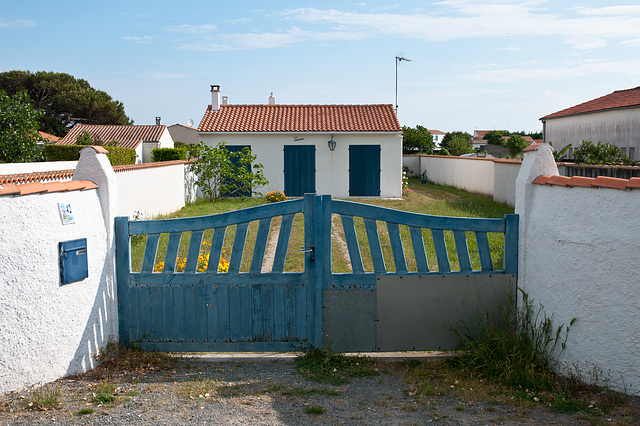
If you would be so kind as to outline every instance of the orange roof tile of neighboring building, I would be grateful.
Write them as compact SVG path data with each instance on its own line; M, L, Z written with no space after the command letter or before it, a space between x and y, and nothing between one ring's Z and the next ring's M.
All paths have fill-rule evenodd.
M119 147L135 149L144 141L159 141L164 131L167 129L165 125L88 125L76 124L64 138L57 142L58 144L69 145L75 144L78 137L86 131L90 134L93 141L98 140L105 143L117 141Z
M38 132L43 140L48 140L52 142L56 142L59 141L60 138L56 136L45 132L39 131Z
M277 105L221 105L219 111L212 111L210 105L205 113L198 128L198 132L402 132L401 127L391 104L365 105Z
M542 120L592 113L606 110L626 108L636 107L640 107L640 87L635 87L637 88L615 91L612 93L554 113L540 118Z
M446 135L446 133L438 130L433 129L428 129L429 133L431 133L433 135Z
M543 185L548 185L568 187L605 188L627 190L636 189L640 189L640 178L633 177L629 179L624 179L602 176L594 178L578 176L569 177L556 175L552 176L546 175L541 175L533 181L534 184Z
M82 180L80 181L54 182L45 183L37 182L32 182L19 185L11 184L0 184L0 196L13 195L19 196L40 193L47 193L73 191L78 190L97 189L98 187L95 183L89 180Z

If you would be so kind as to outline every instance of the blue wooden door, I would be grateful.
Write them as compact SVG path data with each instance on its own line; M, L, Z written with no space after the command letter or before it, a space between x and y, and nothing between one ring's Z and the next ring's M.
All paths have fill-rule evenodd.
M295 197L302 196L306 193L315 193L316 188L315 151L315 146L311 145L284 145L284 167L285 195Z
M251 145L226 145L225 147L231 154L231 160L233 165L236 166L238 161L237 162L237 157L233 154L241 152L245 148L251 149ZM225 196L234 197L252 197L252 192L250 188L241 188L240 191L235 191L229 194L224 194ZM229 184L234 184L234 186L240 186L240 182L236 181L232 175L227 178ZM251 167L249 164L249 171L251 171Z
M349 145L349 196L380 196L380 155L381 149L380 145Z

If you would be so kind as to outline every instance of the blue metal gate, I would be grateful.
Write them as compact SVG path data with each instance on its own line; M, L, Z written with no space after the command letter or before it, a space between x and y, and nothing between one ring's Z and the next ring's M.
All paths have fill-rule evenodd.
M375 290L379 277L403 277L437 275L516 275L517 269L518 215L506 215L504 219L455 218L422 215L308 194L304 198L210 216L176 219L129 221L127 217L116 217L116 255L120 336L123 342L135 342L149 349L172 351L286 351L296 349L298 342L305 341L317 347L327 345L323 333L323 297L330 290ZM304 245L297 255L304 256L304 272L283 272L295 214L304 216ZM332 273L332 220L340 216L352 269L350 273ZM264 258L273 218L280 221L274 258L270 271L262 272ZM488 233L503 234L503 267L497 270L492 261ZM131 239L147 236L142 264L139 271L133 272L131 264ZM235 234L227 272L218 272L226 230L235 225ZM409 233L416 266L408 268L401 233ZM244 253L250 222L257 223L253 253ZM198 267L203 254L202 243L204 234L211 235L211 248L207 247L208 265L206 270ZM468 236L473 234L480 266L475 270L469 254ZM424 243L434 244L438 267L428 262ZM392 253L393 266L386 267L381 229ZM167 240L163 264L157 263L159 242ZM240 272L244 255L250 256L248 272ZM364 250L373 265L368 271L362 262ZM186 260L179 260L180 241L187 252ZM451 267L451 251L456 253L458 268Z

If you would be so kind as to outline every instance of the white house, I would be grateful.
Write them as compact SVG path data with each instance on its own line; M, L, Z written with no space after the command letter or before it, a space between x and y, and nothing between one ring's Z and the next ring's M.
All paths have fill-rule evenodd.
M434 151L439 151L441 148L441 143L446 133L438 130L432 129L428 129L429 133L432 135L433 141L435 145L434 147Z
M270 185L258 189L263 193L274 190L283 190L287 196L301 196L305 193L329 194L336 197L372 196L387 197L401 197L402 158L402 130L391 104L367 105L278 105L272 93L268 104L252 105L231 105L220 101L220 86L214 84L211 88L212 104L207 109L198 127L200 140L213 147L223 140L232 151L248 146L264 168L264 174Z
M118 142L118 147L136 149L136 163L147 163L152 161L152 157L151 153L153 148L174 148L174 142L168 129L165 125L161 125L159 118L156 118L157 125L88 125L76 124L65 137L56 143L66 145L74 145L77 139L86 131L91 137L92 141L99 141L106 143L114 141Z
M574 149L579 147L581 141L588 140L594 143L598 141L610 143L619 147L623 153L637 162L640 148L640 86L632 89L616 91L612 93L554 113L540 118L543 124L544 142L547 143L551 142L554 148L559 151L569 144L573 144L569 151L569 158L571 158Z

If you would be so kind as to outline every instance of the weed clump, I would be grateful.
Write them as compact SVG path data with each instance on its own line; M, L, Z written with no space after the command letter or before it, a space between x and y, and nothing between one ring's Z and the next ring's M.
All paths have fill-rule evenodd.
M556 383L556 376L553 372L553 368L558 366L558 360L566 348L566 343L570 326L574 323L575 317L568 326L562 324L554 329L551 317L547 316L541 305L537 310L526 293L522 291L522 306L518 311L514 300L503 310L501 318L492 318L488 314L482 315L478 314L476 323L471 326L465 324L463 332L456 330L466 353L449 361L450 365L472 372L475 376L500 382L508 386L532 390L552 390Z
M145 351L135 345L125 346L118 342L109 342L95 358L100 364L93 370L91 374L98 378L108 378L114 375L119 375L140 374L151 371L167 370L175 366L177 360L173 357L166 353L161 352Z
M368 357L362 356L349 356L328 350L316 348L305 349L303 354L295 358L295 367L297 372L313 382L328 383L335 385L340 385L348 383L350 378L356 378L369 377L379 375L379 372L373 369L374 360Z

